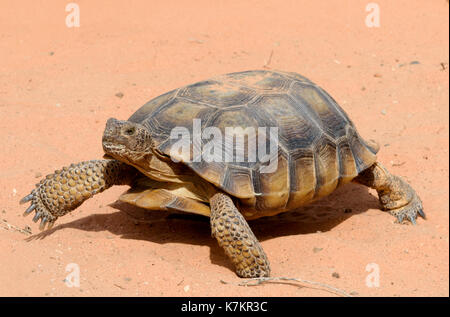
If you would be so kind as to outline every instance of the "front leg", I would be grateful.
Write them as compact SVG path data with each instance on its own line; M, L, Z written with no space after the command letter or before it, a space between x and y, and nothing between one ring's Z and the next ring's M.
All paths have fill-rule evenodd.
M270 274L270 266L265 253L262 247L250 228L243 216L235 206L232 200L228 195L221 193L217 193L210 199L211 211L210 221L212 234L217 240L219 244L224 250L235 266L237 274L241 277L249 278L262 277L268 277Z
M24 216L28 215L34 210L36 211L33 221L36 222L41 218L40 230L45 229L46 223L50 229L58 217L62 216L75 209L82 204L85 200L102 191L114 185L123 185L130 184L138 173L136 169L119 161L110 159L94 160L82 162L65 167L61 170L57 170L52 174L48 175L37 184L34 190L20 201L21 204L31 201L31 204L25 212Z

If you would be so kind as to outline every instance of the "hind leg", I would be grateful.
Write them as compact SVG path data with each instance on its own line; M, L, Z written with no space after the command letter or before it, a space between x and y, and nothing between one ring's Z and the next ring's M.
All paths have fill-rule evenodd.
M379 163L375 163L373 166L362 172L353 181L367 186L376 189L379 196L380 203L382 204L384 210L386 210L391 214L396 217L398 222L402 223L404 219L409 219L411 223L416 224L415 218L419 215L425 218L421 200L411 186L398 176L393 175L387 171L385 167Z

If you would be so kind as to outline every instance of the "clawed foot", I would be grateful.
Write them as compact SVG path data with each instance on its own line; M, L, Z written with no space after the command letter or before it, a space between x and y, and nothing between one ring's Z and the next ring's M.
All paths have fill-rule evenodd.
M26 210L23 215L26 216L30 215L35 210L35 215L32 220L35 222L41 220L39 228L42 232L47 225L47 229L51 229L53 226L57 218L51 214L40 197L39 193L40 193L41 186L39 184L31 193L20 200L20 204L25 204L23 203L31 202L31 204Z
M411 202L407 205L403 207L397 209L389 210L389 213L396 217L396 222L399 223L403 223L408 220L414 225L416 225L416 219L419 215L420 216L425 219L426 219L425 213L424 213L421 200L416 195Z
M387 183L389 185L382 189L378 190L379 198L383 208L396 218L396 223L404 223L408 221L415 225L416 225L416 218L420 216L425 219L426 217L423 209L422 202L413 188L405 181L400 177L388 174Z

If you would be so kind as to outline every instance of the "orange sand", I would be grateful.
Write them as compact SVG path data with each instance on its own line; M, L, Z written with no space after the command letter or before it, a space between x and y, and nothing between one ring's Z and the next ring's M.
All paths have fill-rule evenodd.
M449 10L447 1L380 0L380 28L367 28L364 23L368 1L354 0L313 1L130 1L122 2L78 0L81 15L79 28L66 28L65 1L16 1L2 1L0 13L0 113L1 117L0 222L0 296L336 296L318 287L299 287L294 284L270 284L253 287L242 287L220 281L239 282L229 261L210 234L207 218L169 216L162 213L151 213L114 203L125 187L115 187L88 201L72 214L60 219L54 229L40 235L36 224L21 216L25 208L17 203L45 175L67 164L102 157L101 136L108 117L126 119L146 101L176 87L228 72L265 68L298 72L325 88L346 110L364 137L377 140L381 146L379 158L392 172L406 178L421 196L428 219L419 219L417 226L394 224L394 218L380 210L375 192L358 185L345 186L328 198L304 209L317 213L326 212L331 216L328 222L312 223L295 214L254 221L251 225L269 257L273 276L295 277L330 284L358 296L449 296L448 204L449 194L449 103L448 44ZM69 288L63 281L67 277L66 266L75 262L80 268L81 286ZM366 265L375 263L379 266L380 286L366 287ZM34 233L31 237L10 228L7 224L22 228L29 225Z

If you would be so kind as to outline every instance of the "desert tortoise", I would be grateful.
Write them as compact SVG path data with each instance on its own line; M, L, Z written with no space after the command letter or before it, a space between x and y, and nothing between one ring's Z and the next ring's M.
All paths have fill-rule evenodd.
M25 215L35 210L34 222L41 220L40 229L51 228L57 219L79 206L87 199L114 185L131 185L130 190L120 196L120 200L146 209L179 211L209 216L212 234L234 264L240 277L257 277L270 276L270 267L266 255L246 220L292 210L329 194L343 184L353 181L376 189L383 209L396 216L399 222L408 219L414 224L418 214L424 217L421 201L413 189L402 179L389 173L376 159L378 148L376 142L363 140L346 114L330 95L306 78L295 73L262 70L231 73L174 90L151 100L143 106L126 121L111 119L107 121L102 141L105 157L101 160L84 161L56 171L42 180L31 193L22 199L21 203L31 201L31 206L26 210Z

